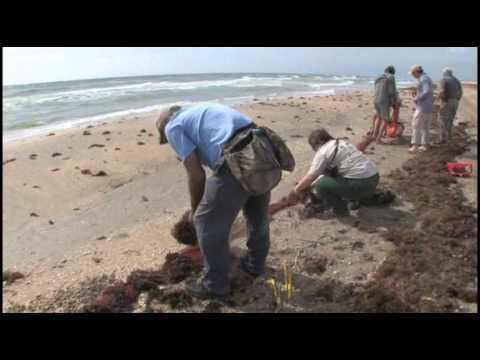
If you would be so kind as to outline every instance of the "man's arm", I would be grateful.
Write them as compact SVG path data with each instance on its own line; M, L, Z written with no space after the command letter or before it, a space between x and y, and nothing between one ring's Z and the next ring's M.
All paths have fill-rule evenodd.
M203 196L205 187L205 172L195 151L193 151L184 161L184 165L187 172L192 212L192 217L195 212Z
M421 84L421 93L419 94L417 94L416 101L419 102L423 101L433 90L430 82L426 79L424 79Z
M388 81L389 81L388 91L391 105L394 106L396 102L397 96L396 84L395 79L393 76L390 76Z
M438 98L442 100L446 99L445 98L445 92L446 82L443 78L440 82Z

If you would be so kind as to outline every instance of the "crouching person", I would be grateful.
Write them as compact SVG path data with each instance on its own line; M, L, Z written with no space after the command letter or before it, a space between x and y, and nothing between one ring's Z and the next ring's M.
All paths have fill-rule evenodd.
M186 108L172 107L163 112L157 121L161 144L169 143L181 159L186 169L190 194L192 219L194 224L204 262L204 277L186 285L186 291L192 296L203 299L225 299L230 291L230 258L229 239L232 223L242 209L247 227L247 254L241 261L243 270L253 276L258 276L264 273L270 243L268 209L271 189L277 185L281 178L282 170L281 161L275 156L278 152L272 139L267 137L266 130L259 128L246 116L226 106L218 104L200 104ZM207 180L203 166L210 168L213 173Z
M369 159L354 145L344 140L334 139L324 128L311 132L308 140L311 147L316 152L309 171L287 197L290 204L296 203L308 193L312 194L316 199L322 201L328 210L323 212L322 218L330 218L334 216L344 217L349 215L348 201L356 201L373 196L379 181L379 175L375 163Z

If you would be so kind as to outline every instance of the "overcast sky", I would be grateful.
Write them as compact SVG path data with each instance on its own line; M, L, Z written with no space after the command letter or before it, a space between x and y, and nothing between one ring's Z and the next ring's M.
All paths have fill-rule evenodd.
M442 67L451 66L461 80L477 80L477 48L453 47L374 48L360 47L262 48L263 47L224 48L214 47L210 48L112 47L76 47L2 48L3 56L3 84L15 84L82 79L144 75L190 73L217 73L234 72L307 73L349 75L378 75L389 64L396 65L398 78L408 78L407 70L414 64L423 65L426 71L435 79L439 78Z

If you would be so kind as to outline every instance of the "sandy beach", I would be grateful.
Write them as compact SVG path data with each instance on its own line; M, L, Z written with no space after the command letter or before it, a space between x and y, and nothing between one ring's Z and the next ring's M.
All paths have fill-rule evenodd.
M104 275L124 279L132 270L157 268L165 261L165 254L183 249L170 235L171 227L189 206L185 170L169 146L160 146L154 124L156 112L145 116L130 116L107 123L101 123L4 144L3 159L3 269L22 272L25 277L3 288L4 310L42 300L44 311L71 311L77 300L73 297L63 303L53 300L60 289L76 289ZM344 223L338 220L300 219L295 208L279 213L271 223L271 251L268 261L270 276L281 272L283 262L287 261L294 272L296 290L286 311L325 312L356 311L353 302L362 287L374 281L381 266L395 250L396 244L383 236L385 232L416 230L420 226L413 203L397 190L397 201L387 208L363 207L353 213L356 223ZM307 142L308 133L319 127L326 127L335 137L346 137L353 143L360 141L370 127L373 110L372 93L357 91L342 95L306 97L263 98L234 107L249 116L259 125L265 125L275 130L286 140L296 159L297 167L293 174L285 173L282 182L273 192L273 200L284 197L309 167L313 154ZM465 85L465 95L461 102L456 122L465 122L471 148L457 159L474 163L474 177L459 178L454 186L464 195L464 205L477 210L477 85ZM390 145L371 145L366 153L379 166L382 184L388 187L391 180L386 176L416 156L408 153L408 141L403 140ZM238 306L224 309L223 312L271 312L270 289L265 283L254 283L252 293L256 298L241 297ZM408 93L402 90L403 105L399 118L406 126L405 134L408 138L414 105ZM452 312L477 312L477 302L453 295L450 300ZM241 227L237 227L232 244L233 253L245 250L245 239ZM476 274L468 261L468 275L462 287L477 292ZM199 301L179 311L204 311L206 304ZM432 138L437 139L438 129L434 128ZM429 293L420 295L429 298L435 296Z

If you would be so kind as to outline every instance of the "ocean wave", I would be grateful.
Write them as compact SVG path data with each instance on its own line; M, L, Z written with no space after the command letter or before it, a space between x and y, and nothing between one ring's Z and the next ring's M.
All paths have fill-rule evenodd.
M3 111L9 111L21 107L32 106L40 104L53 103L72 103L84 101L92 101L112 97L120 97L158 91L185 91L211 87L229 87L244 88L267 87L282 87L284 81L292 80L292 77L253 77L245 76L241 78L220 80L207 80L180 82L167 81L155 82L148 82L137 84L124 85L107 87L80 89L40 95L6 98L3 102Z
M179 101L174 103L162 104L113 112L92 116L74 119L46 125L43 121L28 122L15 125L9 128L4 128L11 131L3 133L3 141L4 143L16 140L44 134L54 131L59 131L74 128L87 123L96 123L100 121L104 121L134 115L156 112L168 106L175 105L183 106L192 104L194 103L185 101L183 102ZM210 102L215 102L215 100L211 100Z
M353 81L344 81L346 82L334 83L320 83L308 84L309 86L314 88L329 87L337 87L350 86L355 84L355 82Z

